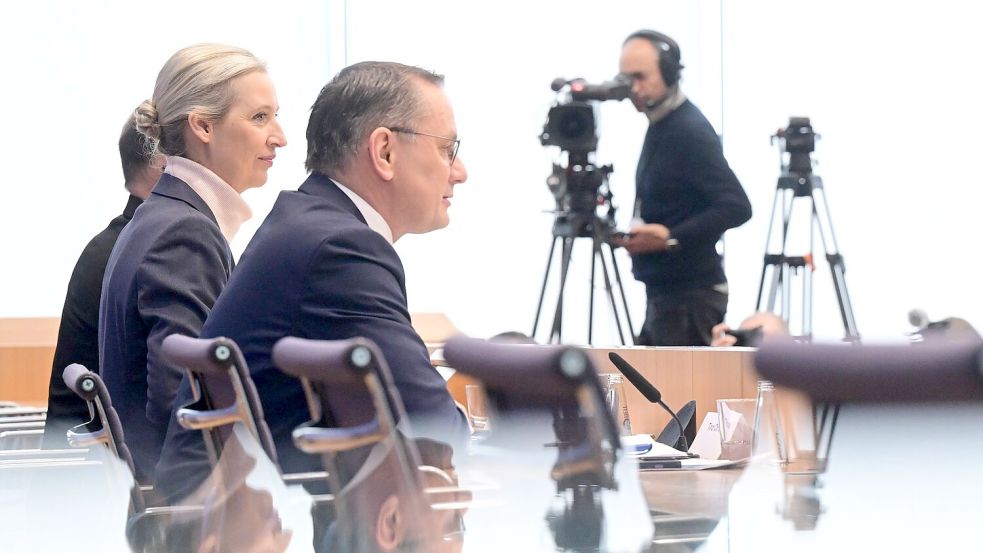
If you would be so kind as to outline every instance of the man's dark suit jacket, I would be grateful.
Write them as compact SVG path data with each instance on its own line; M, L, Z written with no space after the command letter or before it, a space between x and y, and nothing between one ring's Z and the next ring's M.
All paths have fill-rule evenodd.
M44 448L54 449L67 447L66 430L89 420L89 414L85 402L67 388L62 378L63 369L71 363L80 363L93 372L99 372L97 334L101 288L108 260L121 231L129 222L142 199L131 195L122 214L111 221L108 227L92 238L81 253L70 279L62 312L49 385L47 416L43 439Z
M300 382L277 369L271 361L272 346L284 336L331 340L362 336L374 341L385 355L415 432L428 423L431 436L447 441L467 436L466 422L447 391L445 381L431 365L427 349L410 323L402 264L392 245L369 227L351 199L327 177L313 173L297 191L281 192L272 210L251 241L201 332L203 337L226 336L240 345L253 377L285 473L322 470L320 458L297 451L290 436L294 428L310 418ZM173 501L194 490L207 472L207 460L200 432L180 429L173 418L157 474L160 491ZM371 406L353 402L331 405L336 422L362 418ZM175 408L191 400L188 382L183 382Z
M161 177L147 201L138 209L129 225L123 230L111 254L104 279L100 306L99 337L101 372L121 420L128 445L134 457L138 481L149 482L164 440L173 400L181 381L183 371L164 362L160 352L163 339L173 333L197 337L204 321L228 279L232 266L231 252L213 214L204 201L183 181L165 172Z

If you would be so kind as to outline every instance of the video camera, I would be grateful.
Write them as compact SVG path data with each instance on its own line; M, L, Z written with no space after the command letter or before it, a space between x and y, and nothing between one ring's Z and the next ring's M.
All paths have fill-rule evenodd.
M808 117L790 117L788 127L779 130L772 137L772 145L777 139L782 141L784 152L789 153L788 171L806 176L812 173L812 162L810 155L815 149L816 140L821 136L815 133Z
M592 84L580 78L570 80L559 78L552 80L551 89L558 93L558 102L550 108L540 139L542 146L556 146L567 155L567 165L554 164L552 173L546 181L557 203L557 218L554 225L554 236L592 236L599 232L606 235L613 231L613 219L599 228L595 211L599 206L610 205L611 195L604 185L613 169L612 165L596 166L591 158L598 145L597 123L595 101L621 100L631 95L631 78L619 75L613 79L599 84ZM613 214L609 209L609 220Z
M559 77L552 82L551 89L559 93L569 85L569 101L559 103L550 109L543 132L540 137L543 146L557 146L568 152L590 152L596 150L598 139L596 125L595 107L590 101L623 100L631 94L631 79L621 74L613 79L599 84L590 84L580 77L569 81Z

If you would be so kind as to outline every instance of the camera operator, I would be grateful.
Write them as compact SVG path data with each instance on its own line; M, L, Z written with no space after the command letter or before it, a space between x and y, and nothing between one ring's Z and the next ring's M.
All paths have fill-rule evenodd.
M645 284L648 299L646 318L637 341L638 345L675 345L702 346L712 343L711 329L723 320L728 302L727 282L716 246L724 231L741 225L751 217L751 207L747 196L723 155L721 144L713 128L697 107L687 100L679 87L681 50L670 37L654 31L642 30L630 35L624 42L620 60L620 73L632 80L631 97L636 109L648 117L649 123L636 173L635 221L627 236L613 240L613 244L623 246L632 255L634 277Z

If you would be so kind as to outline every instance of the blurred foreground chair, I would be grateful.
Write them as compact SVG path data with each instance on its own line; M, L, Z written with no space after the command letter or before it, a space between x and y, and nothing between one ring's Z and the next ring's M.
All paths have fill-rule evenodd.
M597 372L589 357L576 347L499 343L460 336L449 339L444 349L444 356L450 366L481 381L497 410L548 409L554 411L556 436L561 444L561 454L554 469L554 476L563 486L565 478L573 478L576 482L611 486L611 469L621 448L619 426L607 409Z
M557 495L568 499L562 508L547 515L556 546L565 550L598 550L605 538L602 531L605 522L600 500L602 489L618 490L614 469L621 448L619 426L607 407L596 369L587 354L576 347L500 343L464 337L453 337L445 344L444 357L450 366L481 381L497 415L504 419L505 413L520 414L524 411L551 411L558 452L550 476L555 481ZM488 441L505 448L513 436L493 436Z
M915 346L869 345L849 347L838 345L803 344L781 341L764 341L755 356L755 366L761 376L777 386L800 391L810 398L819 414L815 428L816 449L812 467L804 467L817 477L828 470L838 420L844 406L881 419L899 413L921 413L916 419L931 420L931 411L959 404L977 404L983 400L983 342L975 339L919 344ZM786 490L787 503L783 515L796 521L797 525L813 527L821 510L816 493L817 483L815 477L808 485ZM911 436L904 436L912 456L942 445L920 430L911 429ZM920 424L932 428L933 434L942 434L944 429L934 424ZM958 473L958 467L942 464L951 473ZM868 440L877 440L880 436L871 434ZM880 426L892 427L886 419ZM868 457L876 455L877 450L870 450ZM923 468L923 473L931 473L931 469Z

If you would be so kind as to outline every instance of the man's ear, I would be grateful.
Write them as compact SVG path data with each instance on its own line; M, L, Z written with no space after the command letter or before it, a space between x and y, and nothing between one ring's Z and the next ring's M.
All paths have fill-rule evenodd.
M380 507L376 525L376 542L381 550L387 552L396 551L400 543L402 543L406 533L405 522L400 511L400 503L397 495L393 495L386 498Z
M213 129L212 122L204 118L200 113L193 112L188 115L188 127L191 133L204 143L209 143L211 138L211 133Z
M395 174L394 167L396 155L394 144L394 134L388 129L380 127L374 130L369 136L368 141L368 146L370 162L372 168L381 179L388 182L394 178Z

